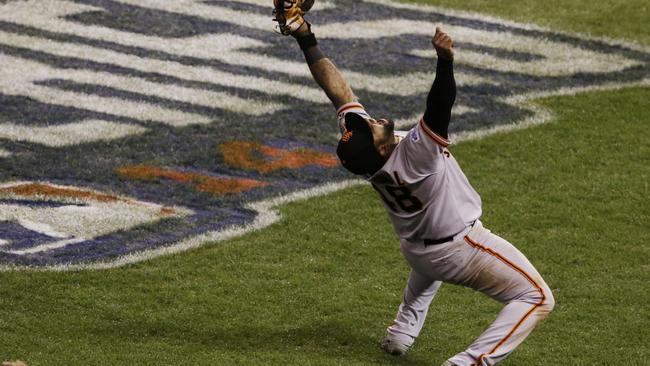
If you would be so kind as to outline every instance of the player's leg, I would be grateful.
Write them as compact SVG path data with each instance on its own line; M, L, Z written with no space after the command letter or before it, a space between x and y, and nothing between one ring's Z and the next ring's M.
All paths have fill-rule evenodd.
M531 332L539 321L545 318L554 307L554 299L550 289L538 272L525 256L511 244L483 227L479 222L463 239L465 256L468 260L460 273L455 277L458 283L480 291L505 304L495 321L464 351L449 359L452 364L461 366L470 365L493 365L508 356Z
M472 365L492 365L503 359L519 345L539 322L551 311L554 305L553 295L547 285L526 257L507 241L493 234L478 222L472 227L466 229L449 242L431 246L417 245L402 246L402 252L411 266L428 277L450 283L466 286L482 292L506 305L499 314L496 320L464 351L451 358L445 365L467 366Z
M306 61L309 66L312 75L314 79L323 90L337 110L342 106L349 103L357 101L357 98L347 82L330 59L324 53L320 48L317 42L315 35L311 31L311 26L306 21L297 31L292 34L296 39L305 56Z
M418 336L424 324L431 301L437 292L441 284L441 281L435 281L415 271L411 270L407 284L404 291L403 300L399 307L396 317L392 325L388 327L386 336L382 343L382 348L387 352L396 355L403 355L408 351Z

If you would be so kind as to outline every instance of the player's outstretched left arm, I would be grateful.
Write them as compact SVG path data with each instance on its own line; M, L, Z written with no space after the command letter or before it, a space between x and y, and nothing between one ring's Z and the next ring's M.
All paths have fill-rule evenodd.
M324 53L320 48L314 34L311 30L311 25L302 18L302 16L306 10L301 10L308 2L301 0L274 0L276 17L282 34L294 36L304 54L307 63L314 79L328 97L337 110L342 106L348 103L356 102L357 98L347 82L330 59Z

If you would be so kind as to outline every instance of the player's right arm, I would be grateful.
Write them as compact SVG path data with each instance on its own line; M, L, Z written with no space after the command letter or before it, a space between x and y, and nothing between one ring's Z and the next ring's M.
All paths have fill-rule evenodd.
M318 46L315 36L311 31L310 27L306 21L293 35L297 40L304 54L312 75L314 79L328 97L338 112L344 105L357 102L356 96L347 82L331 60L330 60Z
M448 138L448 128L451 116L451 110L455 101L456 93L456 85L453 72L453 59L454 55L452 38L439 27L437 27L436 32L432 39L432 44L438 56L435 79L428 95L426 109L423 118L423 122L430 131L440 136L446 141Z
M334 106L338 110L343 106L347 104L356 102L357 98L349 85L342 76L334 64L328 58L324 58L310 66L310 70L314 79L324 91Z

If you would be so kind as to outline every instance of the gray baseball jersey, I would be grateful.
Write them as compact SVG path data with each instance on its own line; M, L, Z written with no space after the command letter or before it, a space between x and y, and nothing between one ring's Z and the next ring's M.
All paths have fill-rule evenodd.
M401 140L384 166L369 179L382 198L393 224L394 228L401 240L416 243L448 237L456 234L481 217L481 198L472 187L453 156L448 150L449 141L431 130L422 119ZM367 119L371 118L360 103L353 102L342 106L336 111L341 132L345 132L345 114L355 113Z
M372 185L381 195L395 229L401 240L417 243L429 239L434 240L451 236L456 234L481 217L481 198L470 184L454 157L447 149L449 141L431 130L421 121L402 139L382 169L370 178Z

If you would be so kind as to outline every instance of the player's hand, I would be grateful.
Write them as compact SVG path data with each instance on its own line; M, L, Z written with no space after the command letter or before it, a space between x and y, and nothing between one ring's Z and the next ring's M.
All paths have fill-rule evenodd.
M448 34L443 31L441 27L436 27L436 32L432 39L432 44L435 49L437 54L440 59L453 60L454 56L453 45L454 45L453 40Z

